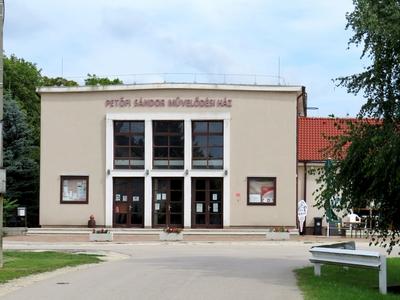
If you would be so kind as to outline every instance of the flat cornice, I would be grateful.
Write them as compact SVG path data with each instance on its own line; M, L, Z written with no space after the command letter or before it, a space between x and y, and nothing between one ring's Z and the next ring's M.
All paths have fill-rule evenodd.
M217 90L240 91L250 91L273 92L302 92L302 86L289 86L267 85L246 85L236 84L206 84L184 83L160 83L158 84L140 84L118 85L96 86L86 86L64 87L42 87L37 89L37 93L41 94L50 93L70 93L93 92L122 91L149 90L174 89L203 90Z
M325 161L298 161L298 167L304 167L302 166L307 165L307 167L311 167L316 166L320 167L325 165Z

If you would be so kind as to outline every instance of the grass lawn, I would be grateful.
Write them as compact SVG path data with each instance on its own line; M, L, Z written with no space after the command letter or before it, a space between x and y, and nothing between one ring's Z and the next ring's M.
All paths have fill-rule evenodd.
M378 271L374 270L359 268L350 268L346 270L343 266L327 265L321 266L321 277L314 276L314 271L313 267L307 267L295 270L297 276L298 284L304 295L306 300L321 299L341 299L339 300L355 299L359 300L366 299L400 299L400 294L389 294L385 296L380 294L378 288ZM387 261L387 274L388 286L393 285L400 285L400 258L389 258Z
M75 266L83 264L94 263L101 262L97 255L65 253L61 252L52 252L48 251L44 252L34 252L12 251L4 251L4 267L0 271L0 284L16 278L33 274L50 271L67 266Z

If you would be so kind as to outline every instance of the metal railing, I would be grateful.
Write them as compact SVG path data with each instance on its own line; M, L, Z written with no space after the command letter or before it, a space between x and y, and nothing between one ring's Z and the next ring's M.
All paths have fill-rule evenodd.
M275 75L253 74L235 74L213 73L138 73L136 74L123 74L101 75L96 74L97 77L106 77L112 79L118 78L123 81L124 84L135 84L158 83L193 83L216 84L235 84L258 85L287 85L286 81L284 77ZM74 80L82 84L87 76L65 76L67 79Z

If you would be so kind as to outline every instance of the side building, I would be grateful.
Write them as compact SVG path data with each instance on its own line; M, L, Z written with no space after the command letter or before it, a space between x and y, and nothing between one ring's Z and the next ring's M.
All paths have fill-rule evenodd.
M41 141L40 224L45 227L56 226L86 226L90 215L94 215L98 225L113 227L155 227L175 226L199 228L296 226L297 184L297 117L305 115L305 88L300 86L219 85L211 84L145 84L95 87L45 87L38 90L41 97Z
M317 181L318 173L309 171L323 168L328 158L327 151L330 145L329 137L338 136L344 132L334 125L336 123L354 119L317 118L312 117L298 117L298 200L304 199L308 205L308 215L305 222L305 234L313 234L314 226L314 217L322 218L322 227L326 230L327 224L325 216L324 218L325 211L314 206L316 203L316 191L318 187Z

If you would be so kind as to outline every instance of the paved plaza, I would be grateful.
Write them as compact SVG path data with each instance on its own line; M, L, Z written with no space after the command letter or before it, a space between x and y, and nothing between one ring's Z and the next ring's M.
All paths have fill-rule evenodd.
M11 283L0 287L0 294L4 299L173 299L302 299L301 291L297 288L293 269L308 265L308 249L316 242L296 240L283 242L259 241L221 241L217 242L197 241L163 243L152 241L117 243L59 242L37 241L19 241L15 239L5 239L5 249L48 250L61 250L103 253L111 256L112 260L96 265L84 266L68 271L58 271L54 274L38 280L23 279L18 283ZM369 248L365 240L357 243L360 248Z

